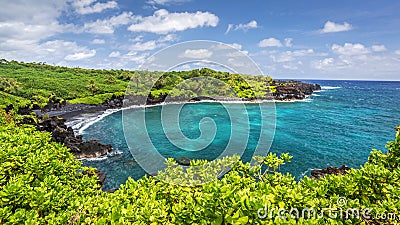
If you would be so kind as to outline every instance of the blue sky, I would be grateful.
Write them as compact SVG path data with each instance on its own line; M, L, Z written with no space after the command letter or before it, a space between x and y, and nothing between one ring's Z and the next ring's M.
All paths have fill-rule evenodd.
M220 0L87 0L71 0L67 1L51 0L20 0L12 1L0 0L0 57L10 60L44 62L51 64L75 67L114 69L135 69L156 52L170 45L185 41L198 40L212 40L229 44L239 49L253 59L259 66L263 72L277 78L314 79L357 79L380 80L400 80L400 1L354 1L270 1L252 0L248 1Z

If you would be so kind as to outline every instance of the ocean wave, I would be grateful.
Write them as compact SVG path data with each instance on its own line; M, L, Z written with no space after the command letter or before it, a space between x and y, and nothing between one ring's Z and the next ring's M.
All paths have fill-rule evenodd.
M310 96L314 96L317 97L322 96L314 93Z
M122 154L124 153L121 151L115 150L111 151L113 152L107 153L108 154L103 156L92 158L81 158L77 160L84 161L82 160L87 161L102 161L108 159L110 157L111 157Z
M328 90L339 89L342 87L332 86L322 86L321 89L324 90Z
M309 174L310 174L313 169L311 168L308 169L302 172L299 178L303 178Z
M102 161L107 159L109 157L107 156L100 156L102 157L90 158L83 158L77 159L80 161Z
M118 111L122 109L107 109L107 110L94 113L90 113L82 114L76 117L73 117L69 122L68 120L65 124L73 129L75 133L80 135L89 127L95 123L99 121L105 117Z
M286 103L301 102L312 102L313 100L314 99L308 97L300 100L292 100L288 101L276 100L273 102L278 103Z

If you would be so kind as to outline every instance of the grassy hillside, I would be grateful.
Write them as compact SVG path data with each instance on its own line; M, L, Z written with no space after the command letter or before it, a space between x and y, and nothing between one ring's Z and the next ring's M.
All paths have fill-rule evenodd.
M200 95L225 95L229 97L233 97L231 87L236 93L236 97L248 98L265 97L267 93L273 92L273 87L267 86L273 80L269 77L232 74L206 69L165 73L145 71L107 70L100 70L76 68L71 68L47 65L42 63L27 63L12 61L1 60L0 65L0 90L1 95L8 95L7 100L0 100L0 108L4 108L9 104L22 102L26 104L26 100L32 100L32 104L37 104L42 107L53 97L73 103L94 104L98 104L102 103L114 95L119 96L124 95L130 80L132 80L132 90L133 94L147 96L146 87L150 81L157 83L152 87L151 95L156 96L168 94L176 85L183 82L180 89L173 90L172 96L178 96L183 95L193 97ZM199 76L211 77L216 79L191 79ZM160 79L156 80L156 77L162 75ZM248 82L243 79L244 77Z

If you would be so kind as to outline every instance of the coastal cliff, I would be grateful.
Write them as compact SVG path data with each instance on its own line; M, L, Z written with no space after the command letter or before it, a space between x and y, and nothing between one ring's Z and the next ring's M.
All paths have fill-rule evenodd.
M272 85L276 86L276 91L273 95L275 100L285 101L296 100L301 100L312 94L315 91L320 91L322 87L318 84L312 84L306 83L299 81L274 81Z

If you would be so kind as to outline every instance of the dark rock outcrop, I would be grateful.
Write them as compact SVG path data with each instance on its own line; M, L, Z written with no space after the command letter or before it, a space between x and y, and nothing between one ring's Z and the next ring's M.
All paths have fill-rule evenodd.
M10 105L6 106L5 109L6 113L8 113L15 108L14 107L11 103Z
M18 107L17 113L20 115L27 115L31 114L32 110L28 107L20 107L19 109Z
M82 136L80 135L75 136L75 135L71 127L66 127L64 119L57 117L51 117L41 121L37 123L37 129L40 131L46 131L51 133L52 135L51 141L55 142L62 143L69 148L76 158L88 158L99 157L105 155L112 150L111 145L107 144L108 145L102 144L96 140L84 141L82 140Z
M110 109L119 108L123 107L123 104L124 96L112 96L111 98L102 104L102 107L106 109Z
M273 95L276 101L277 100L283 101L288 100L301 100L312 94L315 91L321 90L321 86L317 84L311 84L298 81L287 81L283 82L277 81L272 84L272 86L276 86L276 91Z
M320 169L315 169L311 171L311 175L310 178L316 179L324 177L326 175L335 175L346 174L348 170L352 169L345 165L340 166L342 167L336 167L330 166L326 168Z
M216 99L211 97L205 96L197 96L199 97L194 97L189 100L191 102L195 102L207 100L216 100Z
M66 106L66 101L64 101L53 96L53 98L52 96L44 107L40 109L42 112L46 112L54 110L59 110ZM37 106L32 109L36 109L39 107Z
M71 152L74 154L75 158L93 158L103 156L107 154L108 152L112 151L112 149L111 145L107 144L102 144L96 140L89 140L91 141L87 141L79 143L78 146L72 146L77 148L74 148L79 150L76 152Z
M188 166L190 166L190 161L192 161L188 158L184 157L179 157L181 158L177 158L176 161L179 165Z
M96 172L84 171L83 170L82 174L87 175L90 177L96 176L98 181L98 183L101 187L103 185L106 178L106 174L98 170L94 171Z
M166 94L158 95L160 96L156 97L151 94L150 93L146 101L146 104L156 104L164 102L167 96Z

